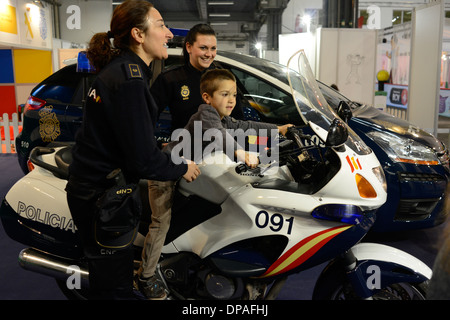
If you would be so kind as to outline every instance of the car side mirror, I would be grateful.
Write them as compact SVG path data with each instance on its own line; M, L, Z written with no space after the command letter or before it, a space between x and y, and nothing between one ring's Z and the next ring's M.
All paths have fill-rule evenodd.
M346 126L343 122L342 120L335 118L329 128L327 137L325 145L328 146L335 148L338 148L343 145L346 141L348 137L348 131Z
M352 113L351 109L347 103L348 102L342 101L341 100L337 109L338 116L344 121L347 123L352 117Z

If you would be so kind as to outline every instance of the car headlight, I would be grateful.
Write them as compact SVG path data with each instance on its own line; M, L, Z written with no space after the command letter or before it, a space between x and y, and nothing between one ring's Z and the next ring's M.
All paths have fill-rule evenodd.
M384 172L381 166L379 166L372 169L372 170L374 174L382 185L383 188L386 193L387 191L387 184Z
M393 161L400 162L417 164L428 165L438 165L439 161L436 154L432 149L425 146L412 139L404 138L400 136L384 132L372 131L367 134L370 138L382 148Z

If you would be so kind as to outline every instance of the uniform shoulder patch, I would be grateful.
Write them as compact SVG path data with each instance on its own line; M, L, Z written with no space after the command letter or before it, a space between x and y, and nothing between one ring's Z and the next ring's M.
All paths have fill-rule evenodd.
M138 64L126 64L125 67L126 72L129 80L133 78L136 79L136 78L143 79L142 72Z

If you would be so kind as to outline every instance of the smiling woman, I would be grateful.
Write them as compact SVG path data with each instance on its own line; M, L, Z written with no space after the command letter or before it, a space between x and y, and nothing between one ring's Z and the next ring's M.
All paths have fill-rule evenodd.
M174 35L166 28L160 13L148 1L138 0L127 0L115 9L111 20L110 31L95 34L89 44L87 55L90 61L95 67L98 74L91 86L85 101L83 123L76 138L76 143L72 152L73 160L69 168L70 176L66 187L68 204L74 221L80 233L84 250L89 266L89 290L93 298L104 299L133 298L133 268L134 252L129 240L121 249L107 255L102 254L104 249L95 236L96 232L106 222L98 217L97 199L107 193L108 189L116 185L116 180L110 177L113 172L121 172L126 184L135 186L140 179L176 180L189 175L189 180L198 167L194 164L174 164L168 155L163 153L158 149L153 131L156 120L157 109L148 87L150 76L149 63L155 59L167 58L166 42ZM118 227L129 232L136 228L131 219L121 220ZM126 215L139 216L141 210L127 207ZM117 209L108 207L108 214L113 216ZM101 240L107 242L118 237L115 233L111 238ZM109 39L114 37L113 46ZM138 148L144 145L148 147Z
M215 32L208 24L197 24L190 29L185 38L183 48L184 65L169 69L160 74L152 86L151 90L161 113L163 109L167 106L171 114L171 131L184 127L188 122L191 116L197 112L198 108L203 102L200 92L200 77L208 70L215 69L214 61L217 51L217 41ZM243 119L242 107L238 101L237 106L233 111L232 116L238 119Z
M194 68L200 71L204 71L205 69L209 68L215 57L217 52L217 40L214 31L210 26L204 24L200 24L193 27L189 32L186 37L185 42L183 49L183 53L185 60L189 62Z
M140 45L135 47L136 52L140 58L149 64L155 59L160 60L168 58L167 49L167 44L168 40L173 38L171 31L167 28L161 15L155 8L152 8L147 19L149 27L147 33L134 27L131 32L133 37Z
M168 70L159 75L151 89L153 95L159 108L160 113L167 105L172 116L171 130L182 128L187 124L190 118L198 109L199 105L203 103L200 93L200 79L202 75L206 70L214 68L213 62L216 55L217 43L215 32L208 24L197 24L190 29L185 38L183 48L184 65Z

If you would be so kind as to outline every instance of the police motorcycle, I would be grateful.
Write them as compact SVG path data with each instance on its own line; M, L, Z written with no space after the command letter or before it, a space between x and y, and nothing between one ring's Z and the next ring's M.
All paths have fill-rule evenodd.
M423 262L404 252L385 245L360 242L376 220L376 209L386 201L386 187L382 169L375 155L345 123L329 108L318 87L303 51L299 51L289 61L287 71L296 109L305 125L290 128L285 140L264 151L269 161L253 169L233 161L221 152L210 153L199 165L203 173L193 182L180 181L175 196L171 224L157 271L163 280L170 299L255 300L274 300L290 275L329 262L318 278L313 293L313 299L426 299L426 283L431 277L432 272ZM88 273L77 238L77 232L66 201L67 166L70 161L70 147L54 148L35 148L30 157L34 169L14 185L3 200L0 213L4 229L11 238L30 247L19 253L19 264L27 270L48 275L56 279L61 289L70 298L87 299ZM142 192L144 211L135 242L137 266L150 219L147 191ZM326 147L321 149L306 132L315 133ZM81 278L81 285L68 280L77 275ZM298 63L298 71L290 70Z

